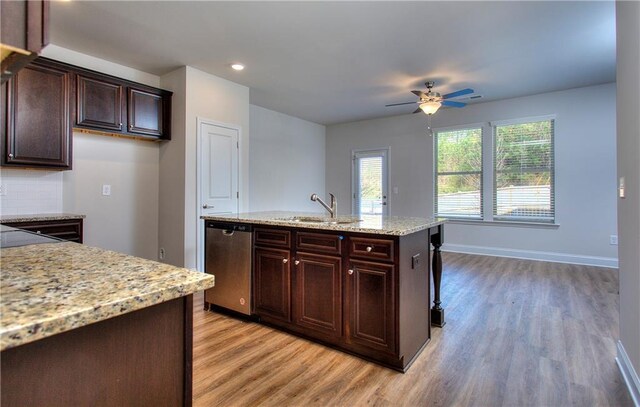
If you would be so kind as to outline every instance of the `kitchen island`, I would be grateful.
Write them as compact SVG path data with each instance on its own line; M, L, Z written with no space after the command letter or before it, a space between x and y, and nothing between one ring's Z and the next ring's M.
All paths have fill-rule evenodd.
M442 264L440 253L443 235L443 219L368 216L329 218L318 215L284 212L258 212L235 215L203 216L207 228L219 223L252 225L252 314L264 323L328 345L401 371L406 371L431 338L431 324L444 326L444 310L440 307L439 289ZM430 264L434 267L434 306L430 312ZM430 249L432 244L434 248L432 263Z
M131 256L69 242L53 242L1 248L0 299L1 405L191 405L192 321L192 293L214 286L213 276ZM2 226L2 234L9 238L16 230Z

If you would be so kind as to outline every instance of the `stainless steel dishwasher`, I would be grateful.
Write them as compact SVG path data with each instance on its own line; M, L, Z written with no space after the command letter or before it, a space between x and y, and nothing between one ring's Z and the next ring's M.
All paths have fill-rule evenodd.
M247 315L251 315L252 233L251 225L225 223L206 221L205 246L205 272L215 276L215 286L205 291L205 302L211 305L238 312Z

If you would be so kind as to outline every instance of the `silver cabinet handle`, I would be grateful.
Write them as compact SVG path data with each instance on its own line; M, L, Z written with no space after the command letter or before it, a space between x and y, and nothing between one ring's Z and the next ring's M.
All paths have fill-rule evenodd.
M366 251L369 252L371 252L373 248L371 247L373 246L368 246L367 248L366 246Z
M36 231L37 234L41 234L41 231L39 230Z
M204 209L212 208L213 210L214 206L213 205L203 204L202 207Z
M14 155L11 153L7 156L11 159L13 159Z
M348 272L349 275L351 275L355 272L354 271L353 269L349 269Z
M282 260L284 264L288 263L288 259L285 258Z
M300 261L299 260L295 260L294 264L297 265L299 265Z

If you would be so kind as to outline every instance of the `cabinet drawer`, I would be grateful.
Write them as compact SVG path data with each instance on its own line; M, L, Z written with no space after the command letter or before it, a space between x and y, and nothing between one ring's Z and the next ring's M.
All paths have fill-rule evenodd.
M72 220L48 221L22 222L12 223L9 222L3 223L5 225L33 232L50 236L65 240L72 241L79 243L83 243L82 232L82 225L83 223L81 219L74 219Z
M369 259L373 259L389 261L394 261L394 253L395 245L393 240L383 239L378 239L354 237L350 237L349 250L350 257L359 257Z
M301 232L296 233L296 246L297 250L312 252L326 253L330 254L341 255L341 244L343 237L341 235L317 233Z
M262 228L254 228L254 245L263 245L281 247L290 248L291 240L291 232L287 230L274 229Z

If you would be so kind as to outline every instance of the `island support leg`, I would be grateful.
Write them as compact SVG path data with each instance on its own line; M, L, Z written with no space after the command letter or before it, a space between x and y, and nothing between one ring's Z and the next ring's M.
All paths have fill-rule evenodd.
M445 325L444 310L441 306L440 293L442 270L442 261L440 248L443 243L443 225L439 225L432 230L430 234L430 242L433 246L432 272L434 285L434 304L431 310L431 324L438 327L442 327Z

